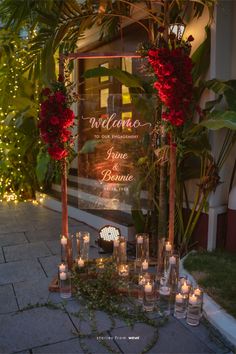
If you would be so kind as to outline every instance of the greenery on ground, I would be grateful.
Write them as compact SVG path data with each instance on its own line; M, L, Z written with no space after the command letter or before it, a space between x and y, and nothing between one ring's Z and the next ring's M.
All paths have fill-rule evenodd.
M90 261L82 270L77 267L74 269L72 278L74 287L77 290L75 295L78 299L80 304L84 305L84 306L95 325L93 332L97 335L99 334L96 326L95 311L98 310L106 312L110 317L113 328L115 324L114 318L118 318L122 320L132 327L137 323L144 323L154 328L154 334L150 341L143 350L142 353L149 351L156 343L158 339L158 329L167 321L166 317L160 315L150 318L148 314L143 311L141 304L137 303L136 299L131 296L134 284L135 284L135 276L127 278L121 277L117 274L115 263L109 258L103 260L103 262L100 269L99 267L99 259L96 261ZM78 313L77 316L80 317L82 313ZM100 342L104 345L106 343Z
M236 318L236 254L231 254L221 251L217 251L213 252L205 252L191 253L184 262L184 267L194 276L198 283L204 290L210 296L230 314Z

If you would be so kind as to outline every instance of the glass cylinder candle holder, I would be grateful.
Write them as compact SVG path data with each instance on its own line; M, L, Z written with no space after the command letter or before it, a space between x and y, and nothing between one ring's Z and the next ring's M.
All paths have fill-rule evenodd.
M128 264L120 264L118 268L118 272L119 276L124 277L128 277L129 275L129 268Z
M158 249L157 266L157 271L156 278L158 282L163 275L164 273L164 256L165 242L165 238L160 238L162 239L158 240Z
M66 298L70 298L72 294L71 284L70 273L68 272L60 272L59 275L60 293L60 297L65 299Z
M58 274L62 272L67 272L68 271L68 267L66 263L62 262L62 263L58 265Z
M80 232L81 242L81 257L84 261L88 261L89 257L90 238L90 236L89 232L85 231L87 232Z
M119 262L119 245L120 241L118 237L117 239L114 239L113 242L113 259L116 264L120 263Z
M189 325L194 326L195 326L199 325L201 316L201 305L198 300L197 296L193 293L191 293L189 297L187 311L186 321Z
M136 237L136 253L135 266L136 270L139 270L141 268L141 264L144 258L144 238L143 234L137 234Z
M196 296L201 307L201 313L202 315L203 307L203 290L198 287L195 287L193 290L194 295Z
M186 312L187 302L185 298L181 293L177 293L175 297L174 318L175 316L178 319L182 319L186 317Z
M143 275L141 273L138 277L138 294L137 299L138 297L138 302L142 303L143 302L144 292L144 286L146 283L146 281Z
M169 261L170 258L172 253L172 246L170 242L168 240L166 243L165 241L164 254L164 275L166 276L168 275L170 271L169 266L170 266Z
M79 269L80 269L84 268L85 264L85 262L80 256L77 260L77 264Z
M143 259L147 259L145 260L149 261L149 246L150 248L149 243L149 234L145 233L143 235L144 240L143 253Z
M118 251L118 255L119 263L121 264L125 264L127 260L127 253L126 249L127 245L126 239L124 237L120 237L119 247Z
M177 255L173 255L169 257L169 271L167 275L168 275L169 283L170 289L171 287L171 293L175 295L178 289L178 279L179 273L178 269L179 265L179 258Z
M81 233L79 232L77 232L75 236L76 248L76 258L79 259L77 258L81 257L81 244L82 242L81 237Z
M154 283L150 281L150 282L148 281L144 286L143 303L143 310L147 312L151 312L154 310L155 300L155 292Z
M170 314L170 300L171 290L169 286L165 285L160 285L159 292L159 299L158 303L159 307L159 311L162 315L169 316Z
M148 259L144 259L142 263L141 264L141 273L143 273L148 272L149 264L147 260Z
M61 250L61 262L64 262L64 264L67 260L67 237L63 235L62 234L60 238Z

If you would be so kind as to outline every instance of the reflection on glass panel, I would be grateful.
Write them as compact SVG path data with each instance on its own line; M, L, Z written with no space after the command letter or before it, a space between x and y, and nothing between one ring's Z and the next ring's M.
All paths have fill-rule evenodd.
M132 73L132 58L126 57L128 58L122 58L122 70L124 70L130 73Z
M132 120L132 112L122 112L122 121L131 120ZM125 131L130 131L128 132L132 131L132 128L130 128L126 126L124 126L122 130Z
M100 107L102 108L106 108L108 105L109 89L110 88L104 88L106 89L101 89L100 92Z
M130 104L131 102L131 98L129 92L129 88L124 85L122 85L122 104Z
M109 76L104 76L100 77L100 83L101 83L109 81ZM108 69L109 67L109 63L107 62L104 63L99 66L102 67L103 67Z

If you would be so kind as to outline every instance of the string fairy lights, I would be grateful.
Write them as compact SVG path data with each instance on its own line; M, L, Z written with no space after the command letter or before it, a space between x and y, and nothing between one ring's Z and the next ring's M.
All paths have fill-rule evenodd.
M17 40L12 39L9 43L9 47L12 51L10 55L5 53L0 60L0 163L0 201L13 202L25 199L25 195L30 197L30 184L27 180L29 174L26 167L26 159L27 161L26 150L27 146L26 135L23 130L19 129L20 124L22 104L19 98L23 96L22 102L24 100L23 83L25 79L23 76L27 60L28 52L24 49L27 45L27 40ZM37 105L39 100L38 94L39 90L38 84L34 84L34 104ZM36 36L35 30L29 35Z

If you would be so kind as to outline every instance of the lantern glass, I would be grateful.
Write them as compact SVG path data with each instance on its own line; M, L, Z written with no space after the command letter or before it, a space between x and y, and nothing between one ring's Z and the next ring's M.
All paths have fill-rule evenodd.
M186 26L181 22L176 22L178 23L174 23L169 26L169 31L170 33L174 33L175 34L177 39L180 40L182 39L185 29Z

